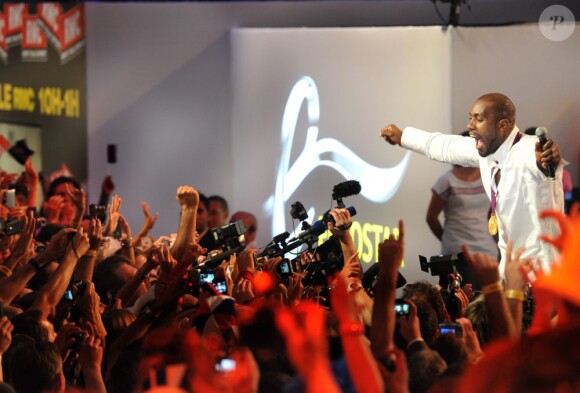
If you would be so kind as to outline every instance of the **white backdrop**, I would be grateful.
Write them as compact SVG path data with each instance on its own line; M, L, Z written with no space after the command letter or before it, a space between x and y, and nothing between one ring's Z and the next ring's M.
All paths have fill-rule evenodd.
M347 206L356 206L361 229L353 233L365 267L376 261L375 245L384 238L385 227L396 228L401 217L406 223L408 240L407 265L405 269L411 279L425 278L418 270L418 253L433 255L439 252L438 242L430 233L424 221L432 183L449 166L432 163L422 157L409 155L403 149L389 145L378 137L380 129L389 122L443 130L450 130L450 39L439 27L423 28L303 29L239 29L232 32L232 138L234 169L234 204L259 214L260 222L267 224L260 231L260 243L265 245L272 236L285 230L283 225L272 228L273 215L264 206L269 197L277 193L276 181L283 190L275 208L282 209L286 230L291 230L290 205L297 200L316 211L309 217L316 219L329 208L333 185L352 178L362 182L361 195L344 200ZM298 116L292 116L286 104L293 86L305 76L316 85L317 95L309 100L297 100L302 105ZM289 172L285 182L281 181L280 163L284 161L282 131L284 115L291 119L297 119L296 126L287 127L294 133L288 164ZM330 145L339 146L352 152L352 157L342 159L324 150ZM309 125L319 128L317 136L307 143L306 136ZM313 160L312 165L299 169L299 161ZM317 106L316 97L319 105L319 117L307 114ZM372 174L372 167L383 169L384 173ZM400 169L386 170L403 162Z

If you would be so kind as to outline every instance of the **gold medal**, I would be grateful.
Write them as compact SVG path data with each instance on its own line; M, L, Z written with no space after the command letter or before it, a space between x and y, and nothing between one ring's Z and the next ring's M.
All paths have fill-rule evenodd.
M495 236L498 232L498 226L497 219L495 213L492 213L489 219L488 226L489 233L493 236Z

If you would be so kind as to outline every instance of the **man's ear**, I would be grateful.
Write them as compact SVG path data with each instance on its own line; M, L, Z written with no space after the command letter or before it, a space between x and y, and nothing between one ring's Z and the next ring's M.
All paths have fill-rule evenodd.
M500 132L503 135L507 137L507 135L511 132L512 128L510 127L510 123L507 118L502 118L497 124L497 128Z

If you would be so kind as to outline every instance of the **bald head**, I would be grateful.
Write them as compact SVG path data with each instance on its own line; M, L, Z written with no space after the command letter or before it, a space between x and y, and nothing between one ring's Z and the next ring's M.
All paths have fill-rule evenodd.
M482 101L486 102L490 104L490 108L492 112L495 117L496 123L503 119L506 119L512 127L515 125L516 111L515 107L512 101L506 96L500 93L488 93L478 98L477 101Z

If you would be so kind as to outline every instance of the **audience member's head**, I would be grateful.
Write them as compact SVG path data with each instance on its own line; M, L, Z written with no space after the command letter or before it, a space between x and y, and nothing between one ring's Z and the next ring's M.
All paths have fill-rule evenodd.
M206 231L209 227L208 220L209 202L209 198L203 194L199 192L199 204L197 212L196 223L196 231L200 234Z
M20 393L59 392L64 392L65 388L65 381L63 373L61 357L55 345L46 341L40 342L35 341L24 344L16 349L12 355L12 360L9 371L10 379L12 386Z
M426 393L429 389L443 373L447 367L446 363L436 351L425 349L416 352L410 356L408 360L409 376L409 393Z
M229 208L226 199L221 196L217 195L213 195L208 198L209 202L208 221L209 230L210 229L221 227L227 224L227 220L229 216Z
M257 222L256 217L252 214L248 212L242 211L238 211L232 215L230 219L230 223L241 220L244 224L246 228L246 232L244 235L247 244L251 246L255 244L255 241L258 227L257 226Z
M114 255L105 259L95 267L94 271L93 280L96 292L99 294L101 301L106 304L111 304L117 293L128 280L136 274L137 268L132 265L129 259L121 255ZM141 289L138 294L139 296L145 291Z

